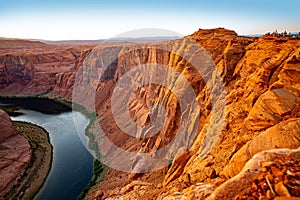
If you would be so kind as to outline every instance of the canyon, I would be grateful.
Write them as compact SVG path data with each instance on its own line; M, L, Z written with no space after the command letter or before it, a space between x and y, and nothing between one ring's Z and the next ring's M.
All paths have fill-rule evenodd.
M115 167L109 169L104 180L91 189L88 194L88 199L221 199L244 198L249 188L258 188L257 180L268 185L265 190L261 189L254 198L278 199L282 196L292 196L299 197L299 178L300 116L300 41L266 36L258 38L238 36L234 31L220 28L207 30L200 29L194 33L181 39L170 41L151 42L72 44L50 44L34 41L7 39L0 39L0 96L23 96L44 97L73 102L83 106L98 116L88 131L94 135L90 140L90 146L99 151L98 157L104 164ZM152 122L163 117L161 128L151 137L135 137L137 131L130 121L143 128L144 133L150 133L155 127ZM139 152L146 153L150 162L145 163L136 172L132 161ZM277 182L269 177L267 184L259 179L269 172L272 176L275 172L283 172ZM124 101L131 120L123 116ZM282 162L284 156L290 158L292 165ZM131 153L127 158L117 147ZM151 118L155 112L159 113L156 118ZM124 88L131 92L129 96L125 91ZM274 188L275 192L270 195Z
M29 142L25 138L18 134L17 130L13 125L8 115L4 111L0 110L0 116L1 122L0 120L1 144L0 142L1 148L1 152L0 150L1 158L0 172L1 182L0 189L1 193L0 194L2 198L17 182L17 181L25 171L25 169L29 163L31 158L31 148Z

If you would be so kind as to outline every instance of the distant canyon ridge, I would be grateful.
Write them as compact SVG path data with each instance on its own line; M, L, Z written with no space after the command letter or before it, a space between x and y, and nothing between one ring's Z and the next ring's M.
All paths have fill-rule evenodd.
M161 148L169 144L176 135L180 125L181 115L186 114L190 120L188 128L196 133L192 144L183 151L173 146L175 158L169 165L162 169L144 174L132 174L112 169L108 171L105 179L89 191L88 199L207 199L239 199L256 194L271 199L281 196L300 196L299 176L286 175L288 170L299 174L300 146L300 41L270 36L254 37L239 36L233 31L222 28L206 30L200 29L194 33L181 39L167 41L127 43L123 42L99 43L71 43L47 44L42 42L12 39L0 39L0 96L29 96L55 98L74 102L73 90L78 72L84 64L87 70L89 65L97 66L96 77L101 77L96 84L90 81L94 78L84 76L78 81L95 88L95 95L91 96L90 91L83 91L82 96L77 98L75 102L96 110L99 119L89 129L95 136L91 146L101 148L101 138L98 138L96 123L99 123L109 139L120 148L133 152L143 151L154 155ZM155 107L161 104L164 108L166 120L160 131L154 137L138 139L129 135L119 128L112 113L111 100L113 90L122 76L135 67L150 63L156 63L169 67L183 76L194 91L199 108L196 117L181 109L179 100L173 92L157 84L148 84L134 91L128 103L128 107L131 118L135 123L140 124L147 120L150 106ZM191 42L206 51L215 66L204 73L200 73L186 57L194 59L195 50ZM97 54L104 60L87 59L97 45ZM220 78L224 91L217 93L211 91L219 91L216 77ZM289 164L282 162L282 156L287 156L294 162ZM260 186L256 180L262 175L261 183L268 186L259 190ZM101 70L101 65L107 65L106 60L111 61L105 71ZM93 106L87 101L91 98L95 99ZM164 46L170 47L171 51L162 50ZM113 154L113 148L106 151ZM268 174L267 183L263 182ZM91 76L96 74L87 73ZM247 193L248 189L253 191Z

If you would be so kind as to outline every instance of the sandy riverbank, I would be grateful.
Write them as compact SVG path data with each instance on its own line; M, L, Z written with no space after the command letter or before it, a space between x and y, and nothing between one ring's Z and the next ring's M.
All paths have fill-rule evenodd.
M52 146L51 146L48 133L42 128L36 125L31 124L23 122L14 122L14 125L19 133L29 141L32 150L32 154L31 159L25 171L21 177L18 181L13 187L5 196L5 198L10 199L32 199L39 190L43 184L49 172L51 167L52 157Z

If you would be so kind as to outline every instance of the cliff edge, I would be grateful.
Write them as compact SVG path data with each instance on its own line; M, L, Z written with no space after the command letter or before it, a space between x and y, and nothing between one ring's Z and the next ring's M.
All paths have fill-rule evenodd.
M0 95L18 95L22 96L33 95L72 100L94 110L98 115L98 120L89 130L95 136L91 143L100 150L105 147L105 153L122 159L113 164L129 169L127 161L113 146L107 146L100 136L97 124L100 125L107 138L120 148L133 153L145 152L155 158L165 156L170 162L163 168L145 173L131 173L113 169L109 169L105 180L101 182L89 192L88 197L92 199L159 199L178 198L205 199L214 191L222 191L223 184L240 173L247 162L259 152L282 148L297 149L300 145L300 96L300 40L294 40L264 37L254 38L238 36L234 31L219 28L208 30L200 30L182 39L171 41L148 43L117 43L113 45L103 44L99 46L60 46L34 47L26 53L13 50L6 55L3 50L0 56ZM153 127L149 121L150 109L163 111L165 118L164 125L153 137L137 138L129 134L118 126L114 113L123 114L118 108L123 108L122 94L112 107L114 89L123 86L118 84L124 75L139 66L146 70L151 68L151 64L159 64L171 70L164 76L165 84L170 84L169 88L157 84L145 84L133 91L127 102L130 118L134 123L144 127L144 132L148 133ZM171 146L168 151L158 155L161 149L168 145L177 134L183 120L187 138L194 136L192 143L186 147L178 149L176 145ZM183 107L178 97L172 90L176 84L180 85L180 91L184 93L192 88L196 98L192 105ZM136 73L133 79L126 79L131 87L135 81L147 82L141 74ZM78 82L92 90L75 87L79 92L74 95L74 84ZM185 82L177 76L172 75L172 71L184 77L190 87L183 87ZM154 80L157 74L150 72L148 80ZM199 63L205 65L204 71L196 69ZM143 163L143 168L148 169L153 163ZM198 59L197 55L208 56L208 60ZM37 48L47 48L45 53L37 52ZM217 198L220 193L214 192L210 198ZM200 107L192 110L194 103ZM122 123L127 124L128 120L121 119ZM246 193L239 192L241 198ZM270 180L271 188L275 183ZM130 129L129 133L138 132ZM91 66L97 66L92 71ZM289 190L290 195L295 194ZM221 87L217 83L221 81ZM270 198L276 198L274 194ZM92 105L90 99L94 100Z
M31 158L31 148L29 142L17 132L16 128L13 125L9 117L5 112L0 109L0 159L1 157L0 166L0 197L3 197L17 182L21 177L29 163Z

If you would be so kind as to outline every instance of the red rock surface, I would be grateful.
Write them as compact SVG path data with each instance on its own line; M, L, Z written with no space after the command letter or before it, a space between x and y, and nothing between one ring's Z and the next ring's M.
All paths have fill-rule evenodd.
M31 158L31 150L30 145L25 138L18 134L9 117L4 111L0 110L0 198L9 191L18 180L24 172L26 167L27 167Z
M195 91L200 108L198 112L200 117L191 116L191 129L196 128L195 122L199 123L195 140L189 150L181 154L184 149L178 150L178 161L174 160L170 167L154 172L136 176L110 169L106 179L102 182L89 193L89 198L134 199L173 198L174 193L178 196L187 194L196 198L205 198L217 187L240 172L248 160L257 153L267 150L279 148L298 148L300 144L299 110L300 94L300 42L296 40L277 41L277 39L240 37L233 31L219 28L210 30L200 30L182 40L149 44L142 43L136 44L127 44L101 45L97 54L105 56L101 62L96 59L88 59L87 66L109 63L111 67L105 72L100 70L88 74L78 81L85 85L93 85L90 81L93 77L103 75L100 81L95 87L97 91L95 101L100 124L108 137L119 147L129 151L136 152L141 150L141 144L147 142L142 150L154 154L160 148L168 144L178 129L181 114L178 101L174 94L164 88L154 84L135 91L129 102L130 113L131 117L138 125L146 120L150 102L154 102L154 106L160 104L165 107L167 116L166 126L154 137L149 140L136 140L120 130L114 120L111 109L110 97L117 82L123 74L137 66L147 63L159 63L170 67L183 75ZM10 48L9 56L5 50L0 51L0 95L41 95L71 100L76 71L80 68L91 51L92 45L81 46L51 45L36 43L28 51L23 52L15 46ZM216 67L216 71L199 74L192 65L177 54L181 52L187 56L192 56L195 52L189 42L191 38L209 53ZM213 84L217 81L216 76L210 76L218 72L224 84L224 99L214 96L222 102L212 107L211 91L218 91L219 87ZM87 103L91 97L91 91L82 89L78 101L90 108L94 106ZM172 51L165 51L158 48L165 45L172 47ZM97 141L98 131L93 126L91 130L95 135ZM139 180L134 184L128 177ZM134 49L129 53L123 53L130 49ZM221 113L224 107L223 101L225 105L225 113ZM204 81L206 77L210 77L209 81ZM123 191L119 194L115 189ZM113 147L110 152L115 153ZM21 70L16 70L18 65Z
M199 88L198 98L202 108L200 112L203 116L200 120L200 132L189 152L183 155L178 162L174 161L167 173L160 172L164 178L159 194L155 194L157 189L149 188L154 194L143 195L139 198L153 199L156 195L160 199L177 192L181 192L190 187L194 187L201 182L211 184L213 189L229 178L237 174L249 159L258 152L276 148L298 148L300 144L299 137L300 130L299 123L299 71L300 67L299 52L300 43L296 41L288 41L280 44L276 40L254 39L239 37L231 31L216 30L200 31L191 36L210 53L223 79L226 90L226 101L225 126L220 127L221 133L216 139L210 131L210 122L217 126L219 121L212 121L212 112L209 107L210 101L206 94L208 93L207 88ZM137 143L125 135L120 137L121 133L113 122L113 118L106 109L110 107L104 100L99 102L99 114L107 113L103 118L103 127L107 129L112 140L124 148L134 149ZM169 106L168 115L174 116L166 130L160 132L159 136L149 143L145 150L151 152L155 151L155 147L150 144L159 144L163 146L169 142L169 137L165 137L176 132L176 116L181 114L176 112L176 107ZM99 184L99 188L93 191L101 189L104 194L109 190L110 178L120 176L120 184L126 184L126 175L120 172L111 172L105 181ZM139 190L133 190L128 193L111 197L116 199L121 198L128 199L139 196ZM161 91L155 101L167 101L172 97ZM136 97L133 103L142 110L145 103ZM200 79L193 74L193 78L187 78L196 88ZM170 65L175 69L183 65L180 59ZM171 61L167 59L161 59L158 54L158 60L165 64ZM143 181L154 182L149 179L141 177ZM100 90L108 90L104 85ZM135 60L139 64L144 62ZM197 196L197 189L193 195ZM110 82L107 87L112 87ZM146 53L140 52L140 56ZM118 61L122 63L122 57ZM170 102L176 102L175 98ZM113 139L118 136L119 140ZM151 63L150 57L147 61ZM96 193L92 192L91 197Z
M202 152L201 143L203 139L199 137L199 144L197 139L192 149L195 153L183 167L184 169L179 178L167 184L168 189L160 194L163 196L174 191L181 190L179 186L184 183L191 185L201 182L210 183L217 186L225 180L236 175L250 158L260 151L283 147L296 148L300 146L299 136L300 132L299 121L299 76L300 78L299 42L291 41L284 43L279 43L275 40L272 41L261 38L244 47L244 55L235 64L230 67L233 70L228 75L233 78L228 82L226 88L228 92L226 96L227 105L226 114L226 125L222 131L220 138L216 145L209 154L202 156ZM225 62L222 58L217 64L222 70Z
M238 175L218 187L210 196L207 200L216 199L263 199L279 199L284 197L288 199L288 197L300 197L300 184L299 186L300 174L300 149L296 150L286 149L272 149L274 150L263 151L257 154L247 162L245 166Z
M51 44L45 44L40 42L32 41L9 39L0 39L0 96L35 96L40 95L61 96L62 98L70 100L71 98L70 94L72 90L72 78L76 61L80 55L81 51L94 47L96 44L77 45ZM52 95L48 93L55 93Z

